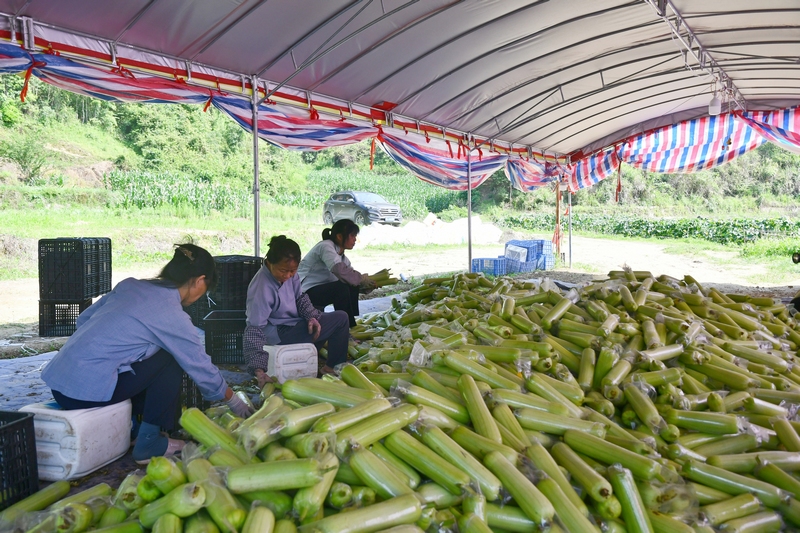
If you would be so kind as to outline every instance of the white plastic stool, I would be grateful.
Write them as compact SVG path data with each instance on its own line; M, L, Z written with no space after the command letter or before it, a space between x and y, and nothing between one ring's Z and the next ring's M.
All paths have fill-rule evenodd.
M317 349L313 343L301 343L276 346L267 345L263 346L264 351L268 352L269 356L267 374L277 379L279 383L283 383L287 380L305 377L316 377L318 372Z
M112 462L125 454L130 446L130 440L132 407L130 399L110 406L77 410L63 410L55 401L24 406L19 411L33 413L36 444L39 479L50 481L75 479L92 472Z

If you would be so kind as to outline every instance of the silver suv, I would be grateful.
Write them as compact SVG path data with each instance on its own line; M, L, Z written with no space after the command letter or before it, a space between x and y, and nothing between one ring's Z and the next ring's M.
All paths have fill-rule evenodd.
M331 224L341 219L350 219L361 227L374 222L399 226L402 221L402 213L398 206L390 203L381 196L375 193L359 191L334 192L324 204L323 211L323 219L326 224Z

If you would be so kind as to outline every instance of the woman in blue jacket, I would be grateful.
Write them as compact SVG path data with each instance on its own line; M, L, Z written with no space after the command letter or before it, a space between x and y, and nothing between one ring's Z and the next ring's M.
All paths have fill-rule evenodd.
M147 464L152 456L170 456L180 451L185 442L169 438L160 432L174 429L183 371L191 377L207 400L225 400L237 415L245 417L252 412L228 387L218 368L212 364L188 315L182 308L193 303L213 287L217 279L214 260L207 251L192 244L181 244L176 247L173 257L155 280L126 279L77 317L77 330L43 370L42 377L60 406L68 410L106 406L131 399L134 415L141 415L142 421L132 454L138 464Z

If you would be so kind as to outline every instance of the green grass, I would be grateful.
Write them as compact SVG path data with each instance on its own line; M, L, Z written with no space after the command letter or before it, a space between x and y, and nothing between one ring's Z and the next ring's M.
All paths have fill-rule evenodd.
M117 200L117 193L102 189L0 185L0 280L37 276L36 241L43 238L86 236L106 236L112 238L114 271L157 270L171 257L173 244L190 240L206 248L214 255L241 254L250 255L254 252L252 205L235 211L200 211L184 205L169 205L156 208L124 208ZM699 239L650 239L639 237L611 236L589 231L572 231L575 236L659 244L670 254L701 258L705 262L723 266L763 264L769 273L769 281L773 283L796 279L800 268L791 262L791 253L800 249L795 239L787 238L764 239L741 246L719 244ZM308 250L319 241L323 226L320 207L306 208L264 201L261 206L261 255L265 253L270 237L283 234L297 241L302 250ZM399 250L407 256L423 255L432 251L463 249L464 245L435 245L383 244L357 250L361 257L374 257ZM572 270L604 274L585 261L573 263ZM528 234L528 238L550 238L551 231L541 230ZM755 284L766 281L763 276L750 280ZM559 261L556 266L563 269L567 265ZM564 253L568 245L565 236Z
M769 271L769 276L766 280L763 275L753 275L746 278L748 282L754 285L761 285L766 281L773 283L785 283L797 280L800 275L800 267L792 262L790 258L781 260L777 259L762 259L757 262Z
M605 272L599 272L596 267L596 266L591 264L574 261L572 264L571 270L595 274L605 275Z
M124 210L120 208L52 205L45 209L0 209L0 246L7 239L13 239L17 249L0 254L0 279L12 279L37 276L36 244L41 238L105 236L112 239L112 262L114 270L139 269L155 269L163 265L172 255L173 244L190 240L206 248L214 255L253 254L253 217L235 217L222 213L196 214L176 214L173 209ZM284 234L298 242L305 251L319 241L323 225L316 213L285 207L274 211L262 204L261 229L262 256L271 236Z

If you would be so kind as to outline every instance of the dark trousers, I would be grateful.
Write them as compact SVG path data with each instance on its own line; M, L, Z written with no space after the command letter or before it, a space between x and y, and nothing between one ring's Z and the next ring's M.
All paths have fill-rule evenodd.
M133 416L141 414L143 421L160 427L167 432L174 429L183 371L171 354L162 349L151 357L131 365L132 371L118 374L117 385L110 400L101 402L77 400L66 396L57 391L52 391L53 397L64 410L84 409L107 406L131 399Z
M342 311L335 311L331 313L324 313L317 319L321 327L321 332L316 342L312 341L312 337L308 332L308 321L302 320L293 326L277 326L281 345L304 343L315 343L319 348L327 339L328 345L328 353L327 366L333 367L346 361L349 338L349 332L347 315Z
M356 325L355 317L359 315L359 288L340 281L335 281L313 287L306 291L313 305L321 309L328 305L332 304L337 311L345 311L348 315L350 328Z

